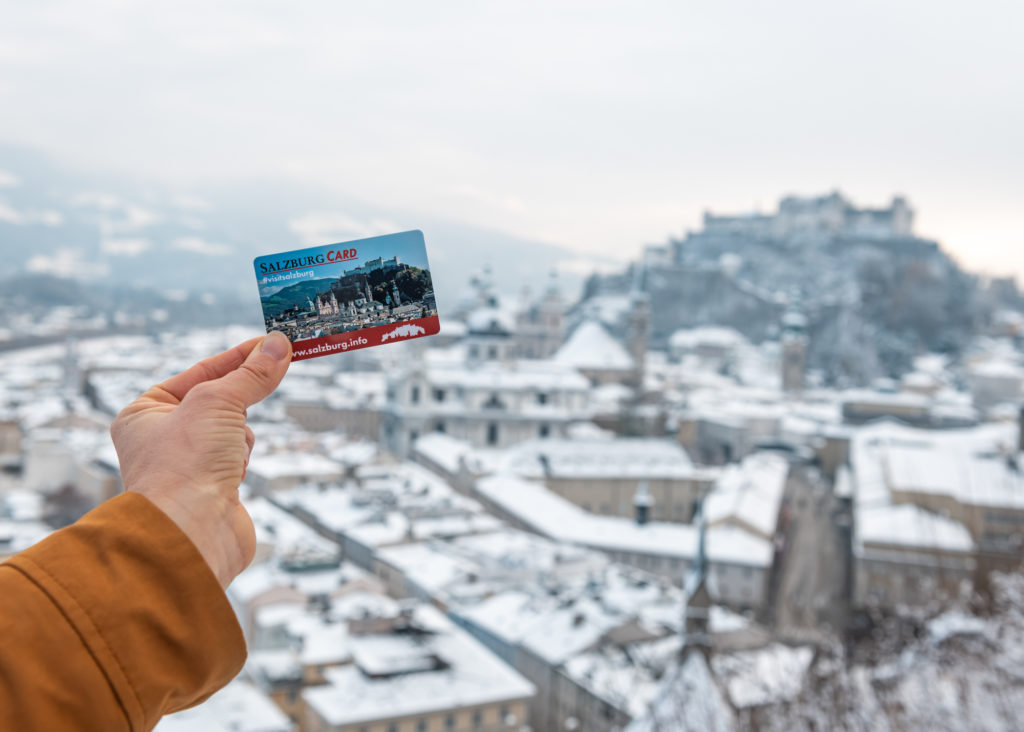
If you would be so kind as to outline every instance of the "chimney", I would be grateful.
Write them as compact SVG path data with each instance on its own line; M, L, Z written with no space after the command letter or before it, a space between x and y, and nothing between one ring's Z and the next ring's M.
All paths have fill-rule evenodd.
M650 506L652 505L653 500L649 492L647 481L642 481L638 485L633 501L635 509L635 518L637 525L643 526L648 523Z

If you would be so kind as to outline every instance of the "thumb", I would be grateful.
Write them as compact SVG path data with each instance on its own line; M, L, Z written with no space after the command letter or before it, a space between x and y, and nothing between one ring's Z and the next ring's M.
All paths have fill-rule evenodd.
M271 332L253 349L245 360L238 368L215 381L220 396L242 404L243 408L255 404L268 396L276 389L289 367L292 350L291 343L281 332Z

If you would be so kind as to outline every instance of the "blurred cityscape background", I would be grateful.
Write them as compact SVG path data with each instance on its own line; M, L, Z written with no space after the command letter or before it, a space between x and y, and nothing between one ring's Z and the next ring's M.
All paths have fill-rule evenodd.
M294 364L278 392L248 413L257 441L242 492L258 529L257 559L227 590L250 647L243 674L205 704L161 721L159 732L335 732L1018 729L1024 691L1024 299L1016 279L1024 273L1024 67L1013 32L1024 6L986 1L966 12L917 2L826 9L812 3L724 3L700 9L655 3L397 5L356 11L325 3L181 3L168 10L114 2L8 4L0 30L0 513L0 558L20 551L122 489L108 429L114 414L151 384L263 330L252 259L263 254L419 227L426 238L442 334Z

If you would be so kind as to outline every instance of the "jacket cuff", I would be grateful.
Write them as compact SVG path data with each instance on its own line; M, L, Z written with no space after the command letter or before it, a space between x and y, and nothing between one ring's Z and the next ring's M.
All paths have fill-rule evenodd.
M246 655L244 638L236 617L216 577L190 539L157 506L140 494L129 492L105 502L72 525L8 560L44 590L76 630L122 703L133 730L150 730L164 714L199 703L234 678L242 668Z

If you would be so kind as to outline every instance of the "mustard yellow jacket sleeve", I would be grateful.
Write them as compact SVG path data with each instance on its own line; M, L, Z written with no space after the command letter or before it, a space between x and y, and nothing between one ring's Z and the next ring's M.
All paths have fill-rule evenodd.
M163 512L142 495L128 492L99 506L77 522L0 564L0 732L136 732L152 729L163 715L199 703L234 677L242 667L246 653L241 629L221 587L194 545Z

